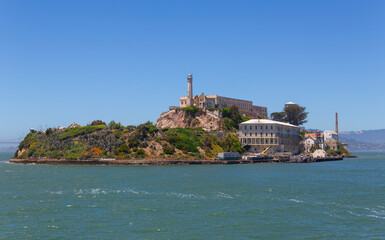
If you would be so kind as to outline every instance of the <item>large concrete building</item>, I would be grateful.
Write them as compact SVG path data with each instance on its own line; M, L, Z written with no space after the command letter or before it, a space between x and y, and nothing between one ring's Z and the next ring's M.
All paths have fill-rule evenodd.
M192 89L192 74L189 74L187 79L188 81L188 92L187 97L180 97L180 107L196 106L203 109L207 109L213 107L225 108L229 108L234 105L238 107L240 113L257 119L259 114L267 118L267 108L260 106L254 106L252 101L249 101L231 98L214 95L204 95L204 94L193 96Z
M241 142L244 146L249 144L250 148L249 152L261 152L268 147L270 147L268 153L285 152L290 152L293 154L299 154L299 140L300 142L299 132L300 128L294 125L266 119L251 119L251 120L244 122L239 125L239 130L238 135Z

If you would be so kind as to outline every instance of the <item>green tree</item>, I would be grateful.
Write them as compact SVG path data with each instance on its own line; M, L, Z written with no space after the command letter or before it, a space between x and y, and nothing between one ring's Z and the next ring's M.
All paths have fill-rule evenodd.
M271 119L276 121L285 122L285 118L286 116L285 112L275 112L271 113Z
M222 113L222 117L224 118L228 117L226 118L230 118L230 109L228 108L223 108L221 109Z
M222 108L222 120L221 120L223 124L227 130L232 131L236 130L239 128L239 124L242 122L249 120L249 117L245 116L242 116L239 111L237 106L235 105L234 105L229 108Z
M46 135L48 136L53 134L53 132L54 132L52 128L48 128L46 131Z
M236 152L241 153L245 152L245 150L242 146L241 142L239 140L234 134L228 133L221 142L220 144L224 151L229 152Z
M261 114L258 114L258 118L261 119L267 119L267 117Z
M242 122L242 117L237 106L236 105L232 105L230 108L229 112L230 116L230 117L234 122L238 124Z
M298 105L289 105L284 108L282 112L277 112L271 113L271 119L292 124L298 126L302 125L308 121L306 120L309 112L305 112L306 108Z

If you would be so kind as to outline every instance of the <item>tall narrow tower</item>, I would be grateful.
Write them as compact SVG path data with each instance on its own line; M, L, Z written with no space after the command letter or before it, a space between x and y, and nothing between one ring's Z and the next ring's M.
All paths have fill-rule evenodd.
M338 114L336 111L335 116L335 131L337 135L337 141L338 139Z
M191 107L192 106L194 105L193 99L192 84L192 74L189 74L187 78L188 85L187 90L187 106Z

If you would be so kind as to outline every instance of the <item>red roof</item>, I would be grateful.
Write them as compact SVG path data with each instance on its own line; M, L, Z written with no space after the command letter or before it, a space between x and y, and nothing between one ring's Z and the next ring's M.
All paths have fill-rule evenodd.
M306 132L305 137L310 136L314 138L315 140L317 138L317 134L315 133L307 133ZM322 134L319 135L322 137Z

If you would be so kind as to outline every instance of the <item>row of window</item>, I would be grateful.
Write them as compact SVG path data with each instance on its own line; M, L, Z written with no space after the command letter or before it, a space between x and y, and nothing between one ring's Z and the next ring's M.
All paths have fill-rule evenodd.
M243 144L247 144L251 145L258 144L278 144L278 140L276 139L267 139L261 138L263 139L256 138L258 139L254 138L250 139L251 138L243 138L242 141Z
M247 137L248 136L254 136L259 137L257 136L264 137L262 136L270 137L268 136L273 137L279 137L294 138L298 138L298 135L296 134L279 133L265 133L259 132L261 133L254 132L256 133L249 132L251 133L243 133L243 136Z
M270 127L267 125L260 125L259 127L256 125L252 126L252 125L247 126L246 124L243 128L245 130L249 129L251 130L253 129L258 130L256 129L261 129L261 130L265 128L266 130L269 129L273 130L274 128L273 124L272 126L271 124ZM292 129L293 131L296 129L292 128L286 128L282 129L282 130L286 130L286 132L290 132ZM278 125L277 130L281 130L281 129Z
M263 135L268 136L274 137L276 135L273 133L266 133ZM264 133L256 133L255 131L254 136L256 136L260 135L262 138L263 134ZM247 135L252 136L253 136L253 133L250 132L248 135L248 133L244 133L244 136L249 136Z
M251 126L250 124L249 129L252 130L253 128L252 124ZM254 128L256 131L258 128L258 126L255 125ZM265 127L266 130L269 129L269 128L266 124ZM244 129L247 130L247 126L245 124ZM270 129L274 129L274 128L271 124ZM260 129L263 129L264 126L263 127L261 124Z
M274 138L242 138L241 141L244 144L254 145L257 144L276 144L291 145L297 145L298 143L297 141L289 140L284 140L278 141L278 139Z

